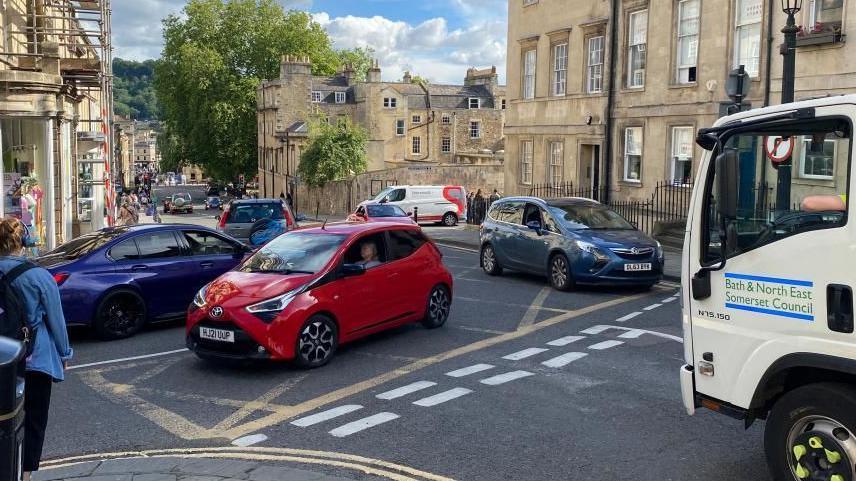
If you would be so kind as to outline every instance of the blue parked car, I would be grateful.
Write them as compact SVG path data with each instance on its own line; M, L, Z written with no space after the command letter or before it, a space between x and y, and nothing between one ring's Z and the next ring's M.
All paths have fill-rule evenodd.
M544 199L530 197L510 197L496 201L491 207L480 231L481 251L480 264L488 275L500 275L505 268L548 276L552 286L559 290L571 290L578 284L600 284L653 286L661 279L664 261L663 250L659 243L609 208L593 200L580 198Z
M197 291L203 286L237 265L249 251L248 247L231 237L202 226L167 224L148 224L104 229L77 238L36 259L37 263L50 271L59 285L64 313L68 324L92 326L99 337L106 339L118 339L134 335L148 322L182 318Z

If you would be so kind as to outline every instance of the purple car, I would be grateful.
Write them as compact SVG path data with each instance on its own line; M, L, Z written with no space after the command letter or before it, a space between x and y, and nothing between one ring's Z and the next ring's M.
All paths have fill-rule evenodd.
M183 318L196 292L203 286L240 263L249 248L234 238L202 226L149 224L124 227L108 228L79 237L36 259L37 263L50 271L59 285L64 313L68 324L91 326L101 339L117 339L133 336L148 322Z

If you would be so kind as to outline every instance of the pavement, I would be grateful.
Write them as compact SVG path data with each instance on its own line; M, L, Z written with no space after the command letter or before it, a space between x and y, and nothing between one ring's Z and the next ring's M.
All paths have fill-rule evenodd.
M253 455L230 452L199 452L176 456L167 454L125 455L113 459L60 463L50 463L32 476L34 481L235 481L239 480L256 481L370 481L389 479L360 473L351 476L326 474L310 468L299 468L288 466L286 462L252 460ZM361 465L350 470L365 469L373 469ZM275 455L265 455L272 459L279 457ZM233 457L224 459L224 455Z

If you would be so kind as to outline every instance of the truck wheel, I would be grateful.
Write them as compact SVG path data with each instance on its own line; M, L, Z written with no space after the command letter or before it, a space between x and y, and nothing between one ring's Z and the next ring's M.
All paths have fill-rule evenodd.
M774 479L778 481L825 481L830 480L853 481L856 477L854 466L856 459L856 389L847 385L832 383L815 383L798 388L783 395L772 408L767 421L764 436L765 450L769 468Z

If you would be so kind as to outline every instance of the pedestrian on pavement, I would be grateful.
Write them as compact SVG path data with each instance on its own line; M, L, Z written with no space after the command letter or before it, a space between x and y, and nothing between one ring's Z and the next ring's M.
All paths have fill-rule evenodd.
M484 219L485 207L486 200L482 193L481 189L478 189L473 199L474 209L475 212L473 222L475 224L481 224Z
M117 224L120 226L128 226L133 225L136 223L134 219L134 214L132 211L132 207L127 203L123 203L119 210L118 220Z
M287 203L289 207L293 209L293 198L291 193L290 192L286 194L286 203Z
M473 199L474 194L470 191L467 195L466 200L467 207L466 214L466 223L471 224L473 223L473 217L474 212Z
M489 199L489 204L487 205L491 205L495 202L501 198L501 195L499 194L497 189L494 189L494 190Z
M24 481L30 481L31 473L39 469L49 412L52 384L63 380L65 371L73 354L69 341L58 287L52 275L46 270L30 262L21 256L23 249L32 243L25 226L18 219L8 218L0 221L0 272L12 278L9 284L19 293L23 303L27 325L31 333L31 347L25 365L24 434L22 464Z

